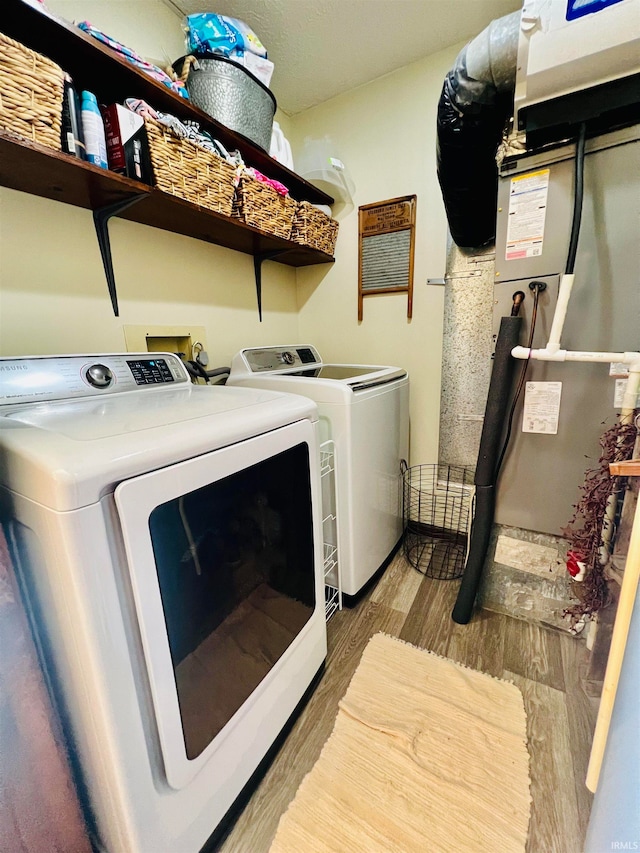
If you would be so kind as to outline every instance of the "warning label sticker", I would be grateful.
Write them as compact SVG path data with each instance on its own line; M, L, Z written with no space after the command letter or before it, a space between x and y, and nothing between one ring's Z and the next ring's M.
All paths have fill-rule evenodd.
M562 383L550 381L528 381L525 386L525 395L523 415L522 432L529 433L557 434L558 430Z
M546 213L550 169L545 169L511 178L505 260L513 260L539 256L542 252Z

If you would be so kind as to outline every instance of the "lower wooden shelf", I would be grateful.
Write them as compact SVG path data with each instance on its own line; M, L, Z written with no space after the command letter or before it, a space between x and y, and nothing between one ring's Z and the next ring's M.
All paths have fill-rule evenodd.
M152 189L148 196L122 213L121 217L167 231L181 234L255 256L270 253L279 253L273 260L293 266L302 266L321 263L333 263L333 257L322 252L263 232L236 219L210 211L156 189Z
M263 260L272 260L294 267L334 262L333 257L321 251L267 234L236 219L213 212L144 184L77 159L69 155L29 141L9 131L0 129L0 185L13 189L93 211L114 313L118 315L117 303L106 221L113 215L153 227L191 237L250 255L255 259L256 287L260 292L260 266Z

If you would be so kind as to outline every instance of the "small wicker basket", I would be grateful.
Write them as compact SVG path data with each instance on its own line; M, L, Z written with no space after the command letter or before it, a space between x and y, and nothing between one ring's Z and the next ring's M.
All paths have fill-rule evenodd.
M339 223L314 206L310 202L304 201L298 205L293 221L291 237L292 241L321 251L333 257L338 231Z
M0 33L0 127L13 132L29 140L61 151L61 128L64 76L62 69L49 59Z
M246 224L257 228L267 233L286 239L290 239L293 217L298 203L288 196L283 196L270 186L247 175L241 175L239 179L234 203L233 216L241 220Z
M226 216L231 216L234 196L235 168L218 156L187 139L178 136L170 129L149 118L145 123L149 142L150 153L157 189Z

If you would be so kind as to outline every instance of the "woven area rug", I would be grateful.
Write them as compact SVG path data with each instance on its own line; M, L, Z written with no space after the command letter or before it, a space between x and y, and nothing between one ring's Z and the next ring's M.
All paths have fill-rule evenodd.
M522 853L525 849L530 809L529 766L523 698L517 687L380 633L371 638L340 706L333 731L313 769L302 782L292 803L281 819L269 853L450 853L455 850L470 853Z

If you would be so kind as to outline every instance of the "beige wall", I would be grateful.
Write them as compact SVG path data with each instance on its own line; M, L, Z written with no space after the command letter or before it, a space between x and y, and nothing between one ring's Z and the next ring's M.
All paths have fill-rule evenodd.
M181 25L182 19L160 0L47 0L46 6L53 12L69 21L80 22L85 20L108 35L124 44L142 56L164 67L186 53L184 33Z
M444 276L446 224L435 173L435 112L442 80L457 51L452 48L292 118L277 116L296 153L305 137L331 135L357 186L354 208L337 212L341 222L335 264L295 269L267 261L263 268L264 323L258 323L252 260L249 256L119 219L111 220L112 251L120 305L120 318L112 314L90 212L5 189L0 189L0 355L123 350L123 324L205 325L211 365L226 364L241 346L304 341L316 344L326 360L395 364L409 369L412 382L412 463L437 460L443 289L426 285L426 278ZM357 205L414 193L418 196L414 312L413 322L406 321L406 295L371 297L365 300L363 324L357 324ZM48 0L49 9L70 19L86 19L147 57L174 58L184 50L179 19L160 0Z
M353 207L339 211L340 229L334 268L327 275L314 266L298 270L299 337L313 341L328 360L394 364L408 369L411 377L411 463L437 462L444 287L426 285L427 278L442 278L446 268L446 222L435 170L435 130L436 110L443 79L458 50L453 47L294 117L292 131L294 158L307 137L315 140L329 136L357 186ZM357 321L358 247L358 205L416 193L417 213L413 321L407 321L407 297L403 294L365 297L362 324Z
M125 348L123 324L192 324L206 327L211 364L227 364L237 350L248 343L272 343L297 337L295 270L272 263L263 264L263 324L258 322L252 257L189 238L113 218L110 227L113 258L120 305L120 317L113 316L90 212L8 190L0 191L0 328L1 354L119 351Z

